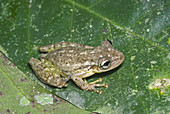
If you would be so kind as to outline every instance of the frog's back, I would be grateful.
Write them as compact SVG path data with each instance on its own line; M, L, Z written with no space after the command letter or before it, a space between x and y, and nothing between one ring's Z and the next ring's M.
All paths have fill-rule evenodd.
M105 62L105 57L109 62L111 64L109 68L105 70L101 69L97 69L99 70L94 72L101 72L105 71L110 70L118 66L123 61L124 57L122 53L113 48L111 44L107 41L103 41L100 46L96 47L80 46L81 47L69 46L58 49L55 50L48 53L47 54L45 58L46 60L50 62L60 71L62 75L67 76L71 74L71 73L75 73L76 71L85 72L91 70L89 69L97 68L92 66L95 66L100 67L100 63L102 66Z
M87 48L73 47L65 47L63 48L62 48L49 52L45 58L49 61L55 66L59 69L60 69L61 72L65 72L67 75L78 69L83 69L87 68L91 66L91 63L95 64L95 63L92 58L92 57L89 56L89 53L94 50L93 48L85 49Z

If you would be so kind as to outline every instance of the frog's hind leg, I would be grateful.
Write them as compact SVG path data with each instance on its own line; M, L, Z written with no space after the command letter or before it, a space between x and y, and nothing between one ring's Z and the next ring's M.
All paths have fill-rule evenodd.
M61 79L60 75L56 69L51 63L44 60L45 61L41 61L37 59L33 58L31 58L29 62L29 63L31 66L33 70L36 74L39 79L43 82L52 86L58 87L60 88L66 85L66 81L62 81L62 77Z
M89 48L87 49L91 48L95 48L91 46L86 46L88 45L84 46L83 45L76 43L70 42L66 42L62 41L62 42L55 43L50 45L40 47L40 52L48 52L58 49L69 46L74 47L78 47L76 48L80 47Z

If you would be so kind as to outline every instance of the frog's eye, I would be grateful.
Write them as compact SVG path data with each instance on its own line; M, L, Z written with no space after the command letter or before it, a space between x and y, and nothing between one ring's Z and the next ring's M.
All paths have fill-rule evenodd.
M111 61L105 58L101 58L100 60L99 58L99 65L101 69L108 69L110 67L111 63Z

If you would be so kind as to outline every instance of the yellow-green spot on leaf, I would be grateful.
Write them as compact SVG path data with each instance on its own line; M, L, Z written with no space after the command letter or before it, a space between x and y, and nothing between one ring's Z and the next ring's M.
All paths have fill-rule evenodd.
M132 95L137 95L135 94L139 91L134 89L130 92L132 92Z
M53 104L53 99L52 94L51 94L41 93L43 94L39 94L33 97L38 101L36 102L42 104L40 105Z
M158 62L156 61L150 61L151 64L156 64Z
M130 60L131 59L132 62L135 58L135 56L131 56Z
M167 43L170 44L170 38L169 36Z
M139 21L139 25L143 24L141 23L143 22Z
M150 83L149 85L149 89L160 89L160 93L163 94L165 91L170 85L170 79L168 78L161 78L163 79L159 78L161 79L157 79Z
M20 100L20 104L18 105L22 106L26 106L29 105L30 101L27 99L25 98L27 97L22 97Z
M162 12L157 12L157 15L160 15L161 13Z
M169 94L170 84L170 75L168 74L170 74L169 70L165 70L163 69L158 72L157 73L151 81L149 85L148 84L148 89L156 91L159 91L161 95L164 94L164 95L167 94L169 95L170 93Z
M168 59L170 59L170 52L167 56Z
M145 20L145 24L148 23L149 19L150 18L146 18Z

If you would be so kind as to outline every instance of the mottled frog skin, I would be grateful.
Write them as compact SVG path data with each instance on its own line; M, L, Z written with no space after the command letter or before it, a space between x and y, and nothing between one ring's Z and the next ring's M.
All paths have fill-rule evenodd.
M123 62L124 58L124 57L123 53L113 48L110 42L108 41L103 41L100 46L96 47L88 46L70 42L61 42L46 46L40 47L40 52L46 53L41 55L41 60L35 59L36 58L31 58L29 62L32 68L36 74L39 79L46 84L60 88L67 86L67 82L70 78L71 79L83 90L87 91L88 90L96 92L100 94L103 92L100 90L98 90L94 87L108 87L108 84L97 84L103 80L100 78L94 82L88 83L85 79L85 78L91 76L96 73L100 73L108 71L113 69L118 66Z

